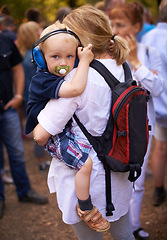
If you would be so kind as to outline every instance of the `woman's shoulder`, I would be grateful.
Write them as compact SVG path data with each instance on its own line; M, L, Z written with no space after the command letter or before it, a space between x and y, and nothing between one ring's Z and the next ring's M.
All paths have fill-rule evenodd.
M147 44L142 43L138 43L138 45L139 51L143 51L143 53L149 57L151 57L153 55L154 56L155 55L159 55L158 50L154 47Z
M116 77L119 81L124 81L124 73L122 65L119 66L117 65L115 60L111 59L96 59L99 61ZM100 73L93 68L91 67L89 67L88 78L88 83L92 83L98 85L106 85L106 82L102 81L101 81L103 77L102 77ZM67 81L71 81L74 76L76 72L76 68L73 69L73 70L68 73L65 77L66 82Z
M145 44L140 42L139 44L138 42L138 46L139 50L142 50L148 55L149 52L154 53L154 52L157 53L158 52L156 48L152 46L148 45L150 44Z
M100 61L111 73L116 78L120 81L124 81L124 71L122 65L117 65L115 60L111 59L98 59L98 61ZM99 72L94 69L90 67L90 74L93 78L93 79L97 80L94 77L95 75L99 76L99 79L101 83L101 79L102 77Z

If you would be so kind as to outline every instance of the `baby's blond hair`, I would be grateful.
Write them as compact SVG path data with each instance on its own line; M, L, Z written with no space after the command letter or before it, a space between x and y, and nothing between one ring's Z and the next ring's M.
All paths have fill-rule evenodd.
M40 36L40 38L41 38L47 34L48 34L53 31L55 30L62 29L66 30L70 30L65 24L61 23L60 22L59 20L54 23L55 24L50 25L44 29ZM66 39L70 39L70 40L72 39L76 41L76 48L79 44L79 42L73 35L69 34L66 34L66 32L64 36ZM45 52L45 41L47 40L44 41L39 44L39 48L44 52Z

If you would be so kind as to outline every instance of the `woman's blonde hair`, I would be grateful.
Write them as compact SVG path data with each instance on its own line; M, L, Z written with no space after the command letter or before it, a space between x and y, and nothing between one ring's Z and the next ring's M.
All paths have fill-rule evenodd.
M80 39L83 46L84 47L91 43L93 46L92 50L95 55L98 54L102 54L107 53L112 56L111 57L115 59L117 64L119 65L126 61L128 53L129 52L126 40L118 36L114 36L114 52L111 53L110 49L109 51L109 41L113 36L113 34L107 17L103 12L99 10L94 7L87 5L85 5L73 10L64 18L63 23L67 26L74 32L77 34Z
M48 26L48 27L44 29L40 36L41 39L44 35L51 33L49 32L51 32L55 30L61 29L70 30L65 24L59 22L61 21L57 20L54 24ZM78 38L77 40L73 35L67 34L65 36L66 39L72 39L76 41L76 48L79 44ZM39 48L44 52L45 52L45 41L47 40L44 41L39 44Z
M33 21L28 21L30 22L23 23L19 26L17 34L17 46L21 54L24 56L26 52L28 49L32 49L33 45L39 38L39 32L40 28L39 24Z

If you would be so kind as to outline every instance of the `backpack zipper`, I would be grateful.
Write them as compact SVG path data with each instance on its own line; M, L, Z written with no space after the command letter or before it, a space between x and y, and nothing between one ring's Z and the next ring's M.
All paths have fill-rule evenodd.
M132 88L125 96L124 96L116 107L114 111L114 120L116 123L117 118L121 108L122 108L123 105L129 97L130 96L134 94L135 92L142 91L142 89L137 87Z

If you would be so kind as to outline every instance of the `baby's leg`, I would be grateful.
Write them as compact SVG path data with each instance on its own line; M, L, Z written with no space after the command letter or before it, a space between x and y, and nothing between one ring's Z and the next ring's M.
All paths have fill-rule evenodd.
M100 232L107 231L110 227L110 223L104 218L103 218L101 214L96 207L92 204L91 200L91 196L89 195L90 179L92 168L92 160L89 156L88 158L84 164L81 168L76 174L75 180L76 194L78 198L77 211L78 216L91 228L96 231Z
M88 158L79 171L76 173L75 180L76 194L79 200L85 200L89 198L89 191L90 183L90 179L92 168L92 160L89 156Z

